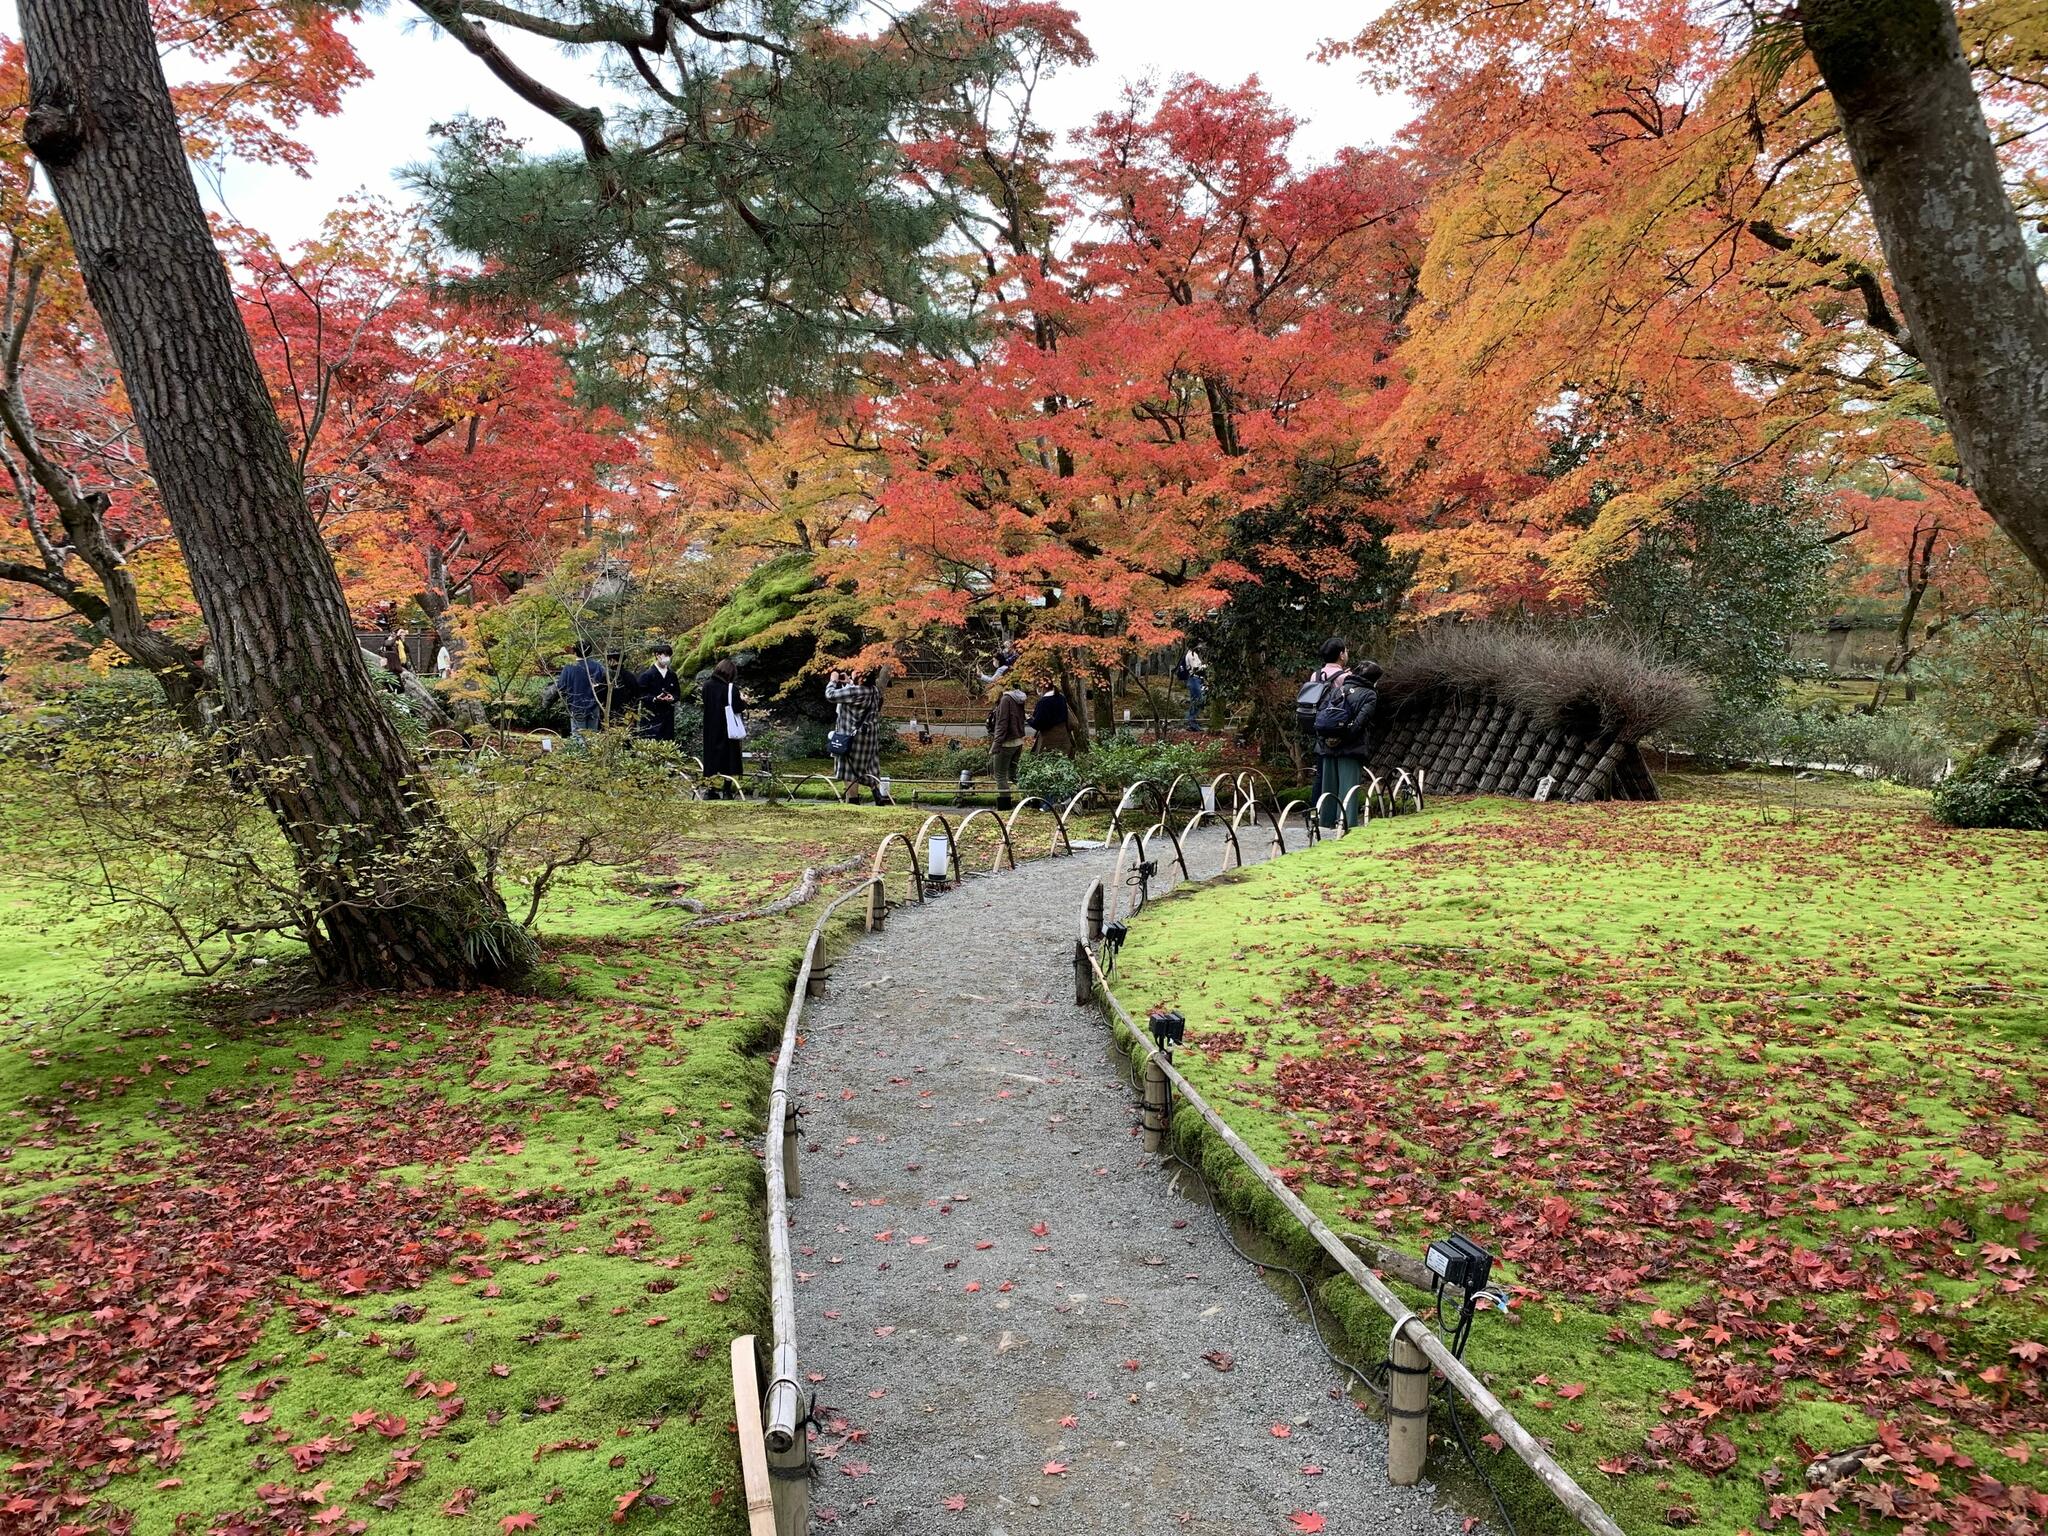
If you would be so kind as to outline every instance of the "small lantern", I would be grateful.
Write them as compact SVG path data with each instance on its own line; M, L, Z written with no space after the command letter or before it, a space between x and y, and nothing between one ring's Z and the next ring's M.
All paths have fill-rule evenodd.
M950 845L948 839L940 834L934 834L928 839L927 854L927 879L943 880L949 877Z

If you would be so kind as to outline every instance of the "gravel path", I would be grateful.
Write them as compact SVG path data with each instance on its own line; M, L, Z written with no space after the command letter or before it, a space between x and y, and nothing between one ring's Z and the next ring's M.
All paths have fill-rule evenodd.
M1167 1173L1139 1150L1133 1093L1117 1072L1103 1019L1073 1003L1071 948L1082 894L1112 854L1039 861L891 915L885 934L864 939L838 961L824 998L810 1010L793 1086L805 1115L804 1197L796 1203L799 1354L819 1393L813 1516L819 1531L1057 1536L1165 1532L1448 1536L1463 1524L1430 1490L1387 1487L1383 1430L1352 1403L1303 1322L1223 1241L1211 1212L1181 1197Z

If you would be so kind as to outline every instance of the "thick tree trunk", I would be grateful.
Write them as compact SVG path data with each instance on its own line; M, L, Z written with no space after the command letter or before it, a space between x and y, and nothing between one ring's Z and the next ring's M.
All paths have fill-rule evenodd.
M450 985L507 975L526 963L501 904L455 845L412 758L382 708L358 652L352 621L240 320L184 154L145 0L24 0L20 8L31 82L24 139L52 181L90 297L112 342L148 456L209 631L216 673L239 748L259 769L320 921L314 959L331 978L383 986Z
M1799 11L1805 40L1838 107L1855 168L1871 209L1917 356L1926 364L1971 489L2039 571L2048 572L2048 300L2000 180L1998 165L1948 0L1806 0Z

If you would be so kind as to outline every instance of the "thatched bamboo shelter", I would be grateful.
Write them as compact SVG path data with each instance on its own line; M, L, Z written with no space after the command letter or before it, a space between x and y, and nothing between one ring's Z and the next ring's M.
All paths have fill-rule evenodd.
M1424 770L1428 787L1438 793L1484 793L1545 800L1659 799L1659 789L1639 746L1644 737L1686 722L1704 706L1703 691L1690 673L1654 662L1625 644L1593 639L1561 640L1482 626L1439 628L1395 656L1380 687L1379 729L1369 765L1385 779L1398 769Z

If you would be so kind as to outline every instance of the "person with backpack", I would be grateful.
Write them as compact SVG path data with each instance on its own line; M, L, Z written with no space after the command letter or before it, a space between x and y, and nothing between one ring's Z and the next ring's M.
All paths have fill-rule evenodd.
M828 737L828 749L835 758L835 776L849 785L845 803L858 803L858 788L864 784L872 790L877 804L887 803L880 791L880 726L882 693L878 676L872 672L855 674L834 670L829 676L824 696L836 706L835 727Z
M1362 782L1377 701L1376 684L1383 672L1377 663L1368 660L1347 670L1327 686L1315 722L1318 756L1326 766L1319 774L1334 802L1322 807L1321 824L1327 828L1351 824L1345 797Z
M1348 669L1349 657L1348 643L1340 637L1330 637L1320 648L1320 663L1298 692L1295 710L1298 730L1315 764L1315 773L1311 793L1311 804L1317 804L1330 787L1324 781L1325 758L1315 750L1316 740L1315 719L1323 704L1325 691Z
M1033 706L1028 723L1035 736L1034 752L1060 751L1072 759L1076 754L1070 706L1064 694L1051 679L1047 678L1040 682L1041 692Z
M1027 734L1026 693L1021 687L1009 686L999 694L986 719L997 792L997 809L1010 810L1014 803L1012 792L1019 758Z

